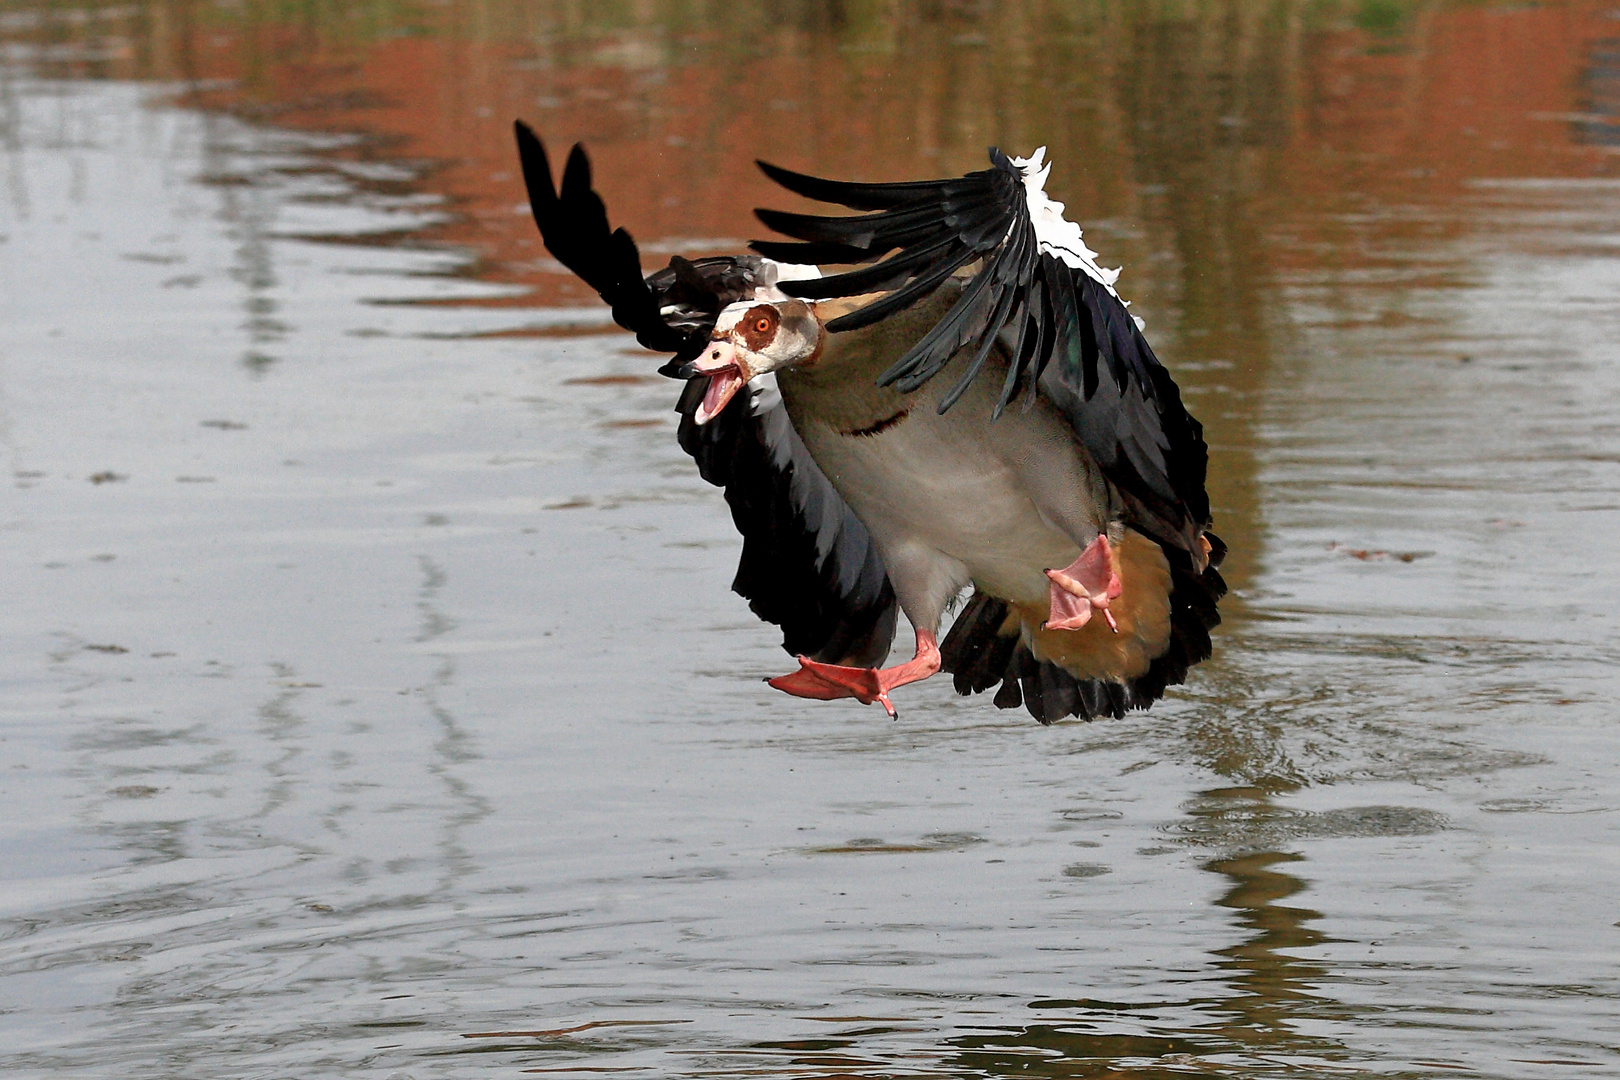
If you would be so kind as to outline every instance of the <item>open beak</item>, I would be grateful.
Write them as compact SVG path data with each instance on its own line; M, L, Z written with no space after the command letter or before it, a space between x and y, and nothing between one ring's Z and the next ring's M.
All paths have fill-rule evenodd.
M691 366L696 373L709 376L709 383L702 400L694 416L694 421L699 425L703 425L720 413L735 394L752 376L738 353L736 345L729 340L715 340Z

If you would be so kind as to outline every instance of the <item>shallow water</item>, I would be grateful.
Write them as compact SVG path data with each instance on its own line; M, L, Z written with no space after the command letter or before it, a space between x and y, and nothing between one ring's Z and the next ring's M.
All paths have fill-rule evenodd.
M1620 1073L1619 695L1620 219L1612 10L1601 5L1137 5L728 9L467 3L287 6L148 2L114 8L0 4L0 441L5 602L0 615L0 1059L9 1075L467 1076L530 1071L661 1075L1560 1076ZM1105 256L1210 433L1217 527L1234 549L1216 656L1148 714L1047 728L934 682L904 690L897 724L851 703L805 704L760 684L792 663L728 588L738 546L723 504L673 444L672 385L539 250L522 210L508 127L521 114L558 144L587 139L612 211L654 252L721 250L754 233L747 208L783 200L750 172L754 156L842 175L905 178L980 167L984 145L1052 146L1054 189Z

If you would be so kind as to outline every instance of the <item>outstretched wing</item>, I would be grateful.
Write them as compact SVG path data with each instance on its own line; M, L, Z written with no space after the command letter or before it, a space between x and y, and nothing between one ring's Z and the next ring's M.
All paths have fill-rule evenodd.
M784 291L810 300L884 292L880 298L827 324L833 333L861 328L915 304L964 267L980 264L951 309L879 378L879 382L908 392L922 386L962 350L976 346L964 374L939 403L941 412L951 407L979 375L998 339L1004 339L1012 357L993 416L998 416L1022 389L1041 393L1067 415L1079 440L1126 499L1132 523L1157 539L1196 553L1210 513L1204 487L1207 453L1200 425L1184 410L1178 390L1112 286L1118 274L1098 266L1078 227L1062 218L1062 206L1045 197L1041 150L1030 159L1011 159L992 147L992 168L951 180L893 184L856 184L819 179L760 163L768 176L797 194L867 212L856 216L826 217L758 210L762 223L801 242L757 242L751 246L771 259L869 265L841 274L783 284Z
M551 168L543 143L521 120L514 127L532 212L548 252L594 289L610 307L616 323L635 334L639 343L652 351L675 354L661 371L674 377L685 363L699 355L708 341L718 313L729 304L754 297L756 286L766 283L765 260L755 256L723 256L692 261L675 256L667 268L644 278L636 243L625 228L610 229L604 203L593 189L590 162L582 146L575 144L567 159L560 188L554 187Z
M884 565L868 533L817 467L791 425L771 376L760 376L704 426L694 421L707 379L690 379L680 399L679 443L695 459L703 478L722 488L745 544L733 586L758 616L783 628L785 650L827 662L871 667L886 658L896 626L897 605ZM667 268L643 278L636 243L625 229L610 230L604 203L592 187L590 164L581 145L572 149L558 190L542 142L519 120L515 130L531 207L547 250L609 303L615 320L651 350L675 354L660 370L675 377L707 345L718 313L731 303L756 297L757 289L775 284L778 268L757 255L723 256L690 261L676 256Z
M787 652L851 666L877 666L888 654L896 627L897 602L883 562L867 530L821 472L791 424L772 375L757 376L719 415L699 426L693 417L704 396L706 378L691 379L680 401L679 443L696 460L703 478L722 488L745 544L732 587L759 617L782 627Z

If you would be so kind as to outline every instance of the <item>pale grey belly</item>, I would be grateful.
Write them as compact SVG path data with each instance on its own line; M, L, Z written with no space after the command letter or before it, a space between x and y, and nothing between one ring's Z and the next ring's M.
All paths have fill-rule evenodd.
M875 436L843 436L816 422L807 423L800 435L825 474L868 529L889 562L933 551L959 561L976 584L997 596L1028 602L1044 600L1049 589L1043 570L1068 566L1082 548L1042 514L1010 457L1017 454L1053 455L1052 441L1026 447L995 445L1000 440L975 436L966 425L937 417L924 405L897 425ZM1071 439L1058 442L1056 453L1077 454ZM1051 467L1082 472L1079 462L1051 462Z

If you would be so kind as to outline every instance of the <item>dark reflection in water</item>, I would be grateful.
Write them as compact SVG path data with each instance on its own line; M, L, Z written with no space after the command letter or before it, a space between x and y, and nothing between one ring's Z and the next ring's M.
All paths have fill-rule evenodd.
M1015 1026L997 1025L943 1037L935 1069L957 1076L1047 1076L1165 1078L1204 1075L1291 1075L1295 1062L1311 1061L1333 1069L1333 1075L1353 1076L1353 1056L1343 1044L1319 1032L1324 1023L1351 1020L1353 1013L1324 995L1319 983L1330 975L1327 968L1292 954L1325 943L1326 936L1308 924L1322 917L1319 912L1279 903L1305 889L1303 882L1277 868L1303 860L1299 855L1265 850L1214 860L1205 866L1230 885L1215 903L1234 912L1249 938L1218 952L1223 994L1178 1001L1111 1001L1088 998L1047 998L1027 1003L1043 1019ZM847 1070L866 1076L881 1063L862 1054L863 1043L904 1030L870 1023L821 1038L755 1044L759 1050L777 1051L799 1075L832 1076ZM1206 792L1211 801L1229 804L1250 815L1256 808L1254 791ZM1317 1021L1317 1032L1301 1032L1302 1021Z
M960 1074L989 1076L1178 1077L1203 1074L1201 1063L1241 1062L1244 1076L1288 1070L1287 1059L1346 1063L1352 1056L1336 1039L1299 1031L1301 1020L1349 1019L1349 1011L1332 1003L1319 986L1328 969L1290 953L1322 944L1329 939L1307 924L1322 917L1319 912L1278 903L1306 888L1303 882L1277 868L1304 860L1302 855L1258 850L1211 861L1204 868L1223 877L1230 887L1214 903L1235 913L1248 939L1218 951L1224 994L1181 1001L1120 1002L1057 998L1032 1001L1029 1008L1063 1019L958 1036L945 1041L956 1050L943 1060L949 1070ZM1246 816L1266 812L1262 796L1251 789L1205 792L1205 816L1230 811Z
M24 902L4 972L29 977L128 962L108 1007L145 1050L192 1038L176 1061L211 1066L212 1006L276 1051L266 1069L437 1067L669 1071L716 1074L1041 1076L1520 1075L1616 1060L1600 1026L1613 976L1580 964L1611 919L1593 857L1613 804L1598 781L1613 752L1594 732L1613 682L1612 617L1589 554L1612 537L1614 418L1601 407L1613 327L1615 30L1609 5L1303 0L817 3L254 2L0 3L0 124L11 213L31 218L16 87L29 79L161 83L170 105L201 114L198 176L229 244L231 368L271 402L322 358L391 335L393 309L451 311L465 323L397 334L355 370L441 345L516 341L508 383L452 379L423 398L524 403L495 422L445 421L415 481L458 511L406 502L372 514L355 546L403 544L403 571L357 559L337 580L377 580L407 662L330 690L258 640L198 675L228 681L256 663L271 673L234 730L176 690L173 720L139 718L77 636L43 665L68 715L77 820L121 870L222 859L184 880L121 882L103 902ZM575 593L615 586L581 552L633 573L675 565L671 596L716 569L723 540L658 535L660 519L704 497L667 441L667 402L600 328L597 301L541 251L522 207L509 124L521 115L558 145L587 141L614 217L633 228L650 260L734 248L758 231L750 207L792 202L757 175L755 157L830 175L902 180L982 168L985 145L1050 150L1053 189L1104 255L1207 429L1217 530L1230 542L1228 619L1213 660L1151 717L1028 736L939 694L927 726L876 730L762 705L662 623L641 628L675 663L679 686L622 668L601 641L630 641L622 620L598 625ZM309 298L308 246L342 246L370 273L422 286L404 298L344 293L341 315ZM732 608L694 616L748 674L776 662ZM1535 916L1544 872L1575 894L1563 932ZM107 1045L75 1034L29 1061L71 1069ZM419 449L407 422L363 466L380 473ZM1389 963L1357 960L1394 931L1416 941ZM305 560L333 537L312 525L291 549ZM526 437L456 454L503 423ZM909 912L960 890L969 911ZM906 782L961 780L959 803ZM64 153L77 136L65 118L41 146ZM489 478L516 461L537 467L507 489ZM1570 834L1544 865L1516 854ZM182 266L163 287L180 295L203 279ZM541 573L500 560L563 553ZM276 453L270 491L305 451ZM387 479L336 480L348 501ZM150 1020L182 1001L190 1029ZM502 821L519 806L545 806L548 820ZM1036 808L997 819L1009 791ZM591 680L621 709L604 721ZM139 815L177 790L191 802ZM200 929L151 930L202 913ZM50 478L18 467L19 489Z
M1282 951L1317 947L1328 939L1307 924L1321 913L1278 903L1306 888L1303 882L1275 868L1304 860L1299 854L1263 852L1214 861L1208 868L1226 878L1233 886L1216 903L1239 913L1241 925L1254 935L1249 940L1220 951L1230 987L1240 995L1228 1005L1240 1020L1230 1034L1256 1049L1321 1050L1295 1034L1295 1022L1318 1013L1323 1003L1313 983L1327 974L1325 968Z
M1267 212L1265 194L1278 186L1281 154L1289 143L1287 87L1298 61L1289 41L1290 12L1286 4L1211 9L1205 17L1144 19L1129 39L1127 55L1119 65L1118 95L1124 129L1132 133L1128 171L1153 208L1147 219L1167 235L1156 247L1175 256L1173 354L1211 445L1211 497L1223 532L1238 541L1223 571L1236 596L1228 611L1241 614L1242 596L1254 572L1260 526L1253 448L1256 399L1267 380L1271 354L1270 272L1260 224Z

